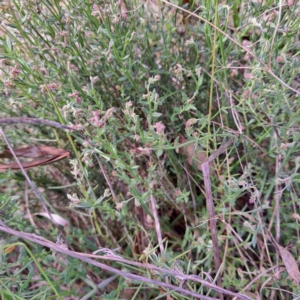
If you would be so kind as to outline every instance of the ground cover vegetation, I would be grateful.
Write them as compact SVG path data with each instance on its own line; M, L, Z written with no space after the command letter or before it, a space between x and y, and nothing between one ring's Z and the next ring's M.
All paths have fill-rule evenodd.
M0 299L298 299L300 278L298 267L299 245L299 110L299 49L300 4L295 1L149 1L13 0L0 2L0 109Z

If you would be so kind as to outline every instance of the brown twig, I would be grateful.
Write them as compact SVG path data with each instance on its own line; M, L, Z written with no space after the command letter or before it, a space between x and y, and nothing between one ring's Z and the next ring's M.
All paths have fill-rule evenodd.
M209 217L209 225L211 233L213 248L214 259L215 267L217 273L220 271L221 263L218 244L217 225L216 226L215 212L213 200L211 187L210 174L208 162L202 164L203 180L204 180L205 190L205 192L207 209ZM220 288L222 286L221 277L222 276L218 276L217 279L217 284ZM223 296L220 292L220 299L223 299Z
M155 229L159 246L160 248L160 252L163 259L165 254L165 251L163 243L162 234L159 219L158 212L156 206L156 202L153 194L151 191L150 197L151 209L154 219Z
M97 162L101 170L102 174L103 174L108 185L111 193L113 197L114 200L116 200L116 195L113 188L108 176L105 169L104 168L101 162L98 157L98 155L95 155Z
M37 228L37 227L34 221L29 207L28 194L28 183L26 180L25 185L25 191L24 196L26 205L25 207L27 214L28 218L30 222L33 227Z
M0 119L0 125L4 125L23 124L42 125L46 125L62 129L74 130L75 129L70 126L64 125L60 123L53 121L46 120L42 119L34 118L21 117L23 118L15 117L12 117L8 118L4 118Z
M161 228L159 220L158 212L157 210L155 198L152 192L152 190L154 186L154 182L151 182L150 185L151 192L150 194L150 198L151 210L153 215L155 227L156 234L160 250L161 256L162 259L165 260L165 250L163 242ZM167 275L164 282L169 283L169 279ZM169 299L169 298L170 297L166 298Z
M209 163L214 161L218 156L225 152L232 143L233 143L234 139L235 138L230 138L229 140L222 145L212 154L208 157L202 165L203 166L205 164L209 164Z
M209 163L216 159L219 155L226 151L229 146L234 142L234 138L230 138L227 142L222 145L210 156L206 160L201 166L202 170L205 189L206 201L209 218L209 224L212 238L214 258L215 267L216 271L219 271L221 266L221 262L218 244L217 226L215 216L215 210L213 200L211 185L210 176ZM217 283L221 288L221 278L219 275L217 279ZM221 300L224 296L220 294Z

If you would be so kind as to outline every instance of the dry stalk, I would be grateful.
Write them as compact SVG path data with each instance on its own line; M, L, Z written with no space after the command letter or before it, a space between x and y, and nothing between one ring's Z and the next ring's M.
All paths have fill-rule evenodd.
M218 244L217 226L215 216L215 211L212 194L209 167L208 163L207 162L203 164L202 165L202 169L205 188L206 203L209 217L209 225L211 233L213 248L213 249L215 268L218 274L219 270L220 272L221 264L219 249ZM222 286L221 277L222 276L218 276L217 279L217 285L221 287ZM223 299L223 294L219 292L220 299Z

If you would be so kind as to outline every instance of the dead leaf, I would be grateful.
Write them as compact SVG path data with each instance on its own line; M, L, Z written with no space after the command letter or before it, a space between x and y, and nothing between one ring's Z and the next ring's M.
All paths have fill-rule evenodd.
M195 143L191 143L187 145L183 145L183 146L179 148L179 153L187 158L187 163L192 166L195 167L202 172L201 165L206 161L207 157L206 152L199 149L199 146L195 145ZM181 134L179 134L179 144L183 144L189 141ZM213 162L210 162L209 165L210 169L210 173L213 174L215 171L215 166Z
M62 149L45 146L31 146L27 147L21 148L13 150L18 157L33 158L31 159L33 160L25 162L21 162L22 167L25 169L29 169L34 167L51 163L60 160L64 158L69 157L69 152ZM10 170L8 169L15 170L20 170L20 165L16 162L5 164L0 164L0 172L4 172ZM13 157L12 153L8 150L4 150L0 155L0 158L11 158Z
M64 227L68 227L69 226L69 222L67 220L56 214L51 214L53 213L49 214L52 216L50 217L48 213L40 212L41 213L37 213L33 214L36 215L44 217L50 219L48 220L53 220L57 225L60 225ZM50 218L52 217L52 219Z
M147 11L151 13L156 13L154 14L160 15L161 11L161 2L158 0L150 0L146 2L147 6Z
M291 253L283 247L276 243L276 247L277 246L281 257L289 275L297 284L300 284L300 273L298 268L297 263L295 259Z
M125 4L124 0L121 0L120 2L120 6L121 16L125 19L127 19L128 18L126 5Z
M11 252L15 249L15 246L13 245L11 245L7 247L4 251L5 254L7 254Z

